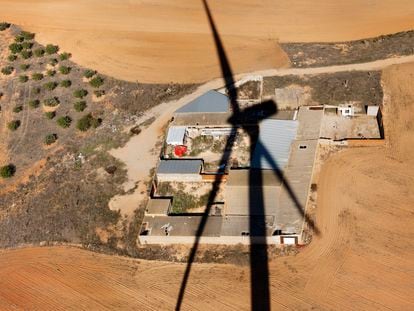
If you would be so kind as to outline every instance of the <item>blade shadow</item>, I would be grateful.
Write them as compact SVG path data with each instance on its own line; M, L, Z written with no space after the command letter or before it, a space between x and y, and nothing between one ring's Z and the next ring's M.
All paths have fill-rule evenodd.
M249 226L250 248L250 271L251 293L251 310L270 310L270 294L267 239L269 226L266 222L263 189L263 181L262 170L249 169ZM250 159L252 159L255 147L259 143L259 122L277 113L277 104L273 101L267 101L245 109L241 110L238 103L238 96L232 70L206 0L202 1L216 46L216 51L219 59L221 71L232 112L232 116L228 120L232 127L232 133L236 133L237 128L240 127L248 134L250 142ZM220 188L221 180L219 174L213 182L212 191L210 192L206 209L202 216L196 234L194 244L190 252L187 264L180 287L175 310L180 310L182 305L192 266L213 204ZM282 182L297 209L318 235L319 231L313 222L305 213L296 195L281 171L266 149L262 148L265 152L261 156L267 160L278 179ZM219 167L227 166L231 152L224 152L219 162ZM234 142L231 134L226 141L225 150L232 150Z

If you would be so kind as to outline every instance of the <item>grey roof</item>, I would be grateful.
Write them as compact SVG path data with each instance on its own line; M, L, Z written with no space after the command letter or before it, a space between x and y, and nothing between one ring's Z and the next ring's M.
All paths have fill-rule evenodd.
M167 137L166 140L167 144L182 144L185 136L186 131L186 127L184 126L171 126L168 131Z
M156 215L167 215L171 202L171 199L158 198L156 199L150 199L147 205L147 206L146 210L147 214Z
M203 160L161 160L158 167L157 174L199 174L201 169L202 161Z
M225 95L213 90L210 90L204 94L182 107L178 109L175 113L224 113L229 111L229 106L228 97Z
M291 120L285 120L265 119L260 125L260 129L259 138L254 151L251 167L263 169L276 169L272 163L273 161L278 169L282 170L288 162L291 143L295 139L299 122Z
M195 236L202 220L202 216L145 216L143 222L143 223L148 222L148 228L150 231L150 235L155 236L165 236L167 231L169 236ZM222 225L223 218L219 216L209 216L205 224L202 236L220 236Z

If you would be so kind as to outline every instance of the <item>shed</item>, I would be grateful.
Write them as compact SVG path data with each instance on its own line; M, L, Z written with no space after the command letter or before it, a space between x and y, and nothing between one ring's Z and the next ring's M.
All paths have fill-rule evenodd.
M153 199L150 199L147 205L146 210L146 214L151 215L158 216L167 215L169 209L171 205L171 199L167 198L157 198Z
M370 116L375 116L375 118L378 114L379 108L379 106L373 106L371 105L367 107L367 115Z
M166 142L167 144L174 145L183 145L186 132L186 127L184 126L171 126L168 131Z
M176 114L189 113L225 113L229 112L229 102L227 96L214 90L210 90L194 100L182 107L175 111Z
M260 128L259 138L254 151L251 166L252 168L261 169L270 169L274 170L276 165L278 170L282 170L288 162L291 145L296 136L298 125L298 121L291 120L287 120L265 119L260 125L259 130Z
M180 160L161 160L158 167L157 174L157 178L158 182L179 181L201 181L202 177L200 173L203 165L203 161L199 159L190 160L190 159Z

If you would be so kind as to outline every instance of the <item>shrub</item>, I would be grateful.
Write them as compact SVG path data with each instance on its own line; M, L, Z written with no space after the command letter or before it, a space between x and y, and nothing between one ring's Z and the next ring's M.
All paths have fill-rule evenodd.
M5 22L1 22L0 25L0 31L3 31L7 29L12 25L10 24Z
M56 142L57 138L57 134L49 134L45 136L45 138L44 142L46 145L50 145Z
M1 69L1 73L5 75L10 75L14 70L15 69L11 66L7 66Z
M74 108L77 112L81 112L85 110L87 106L86 102L84 101L80 101L75 103L74 104Z
M43 57L45 53L45 50L42 48L38 48L34 50L34 55L37 57Z
M60 66L59 68L59 72L62 74L66 75L70 73L71 69L71 67L65 66Z
M19 77L19 81L22 83L26 83L29 79L30 78L26 75L20 75Z
M56 72L55 70L50 69L48 70L47 71L47 76L51 77L55 76Z
M44 77L45 76L41 73L33 73L32 75L32 79L36 81L42 80Z
M39 87L37 87L33 89L33 93L36 95L40 94L41 90L41 88Z
M56 66L58 64L58 60L56 58L52 58L51 60L50 58L49 64L52 66Z
M57 119L57 123L60 127L64 128L68 128L71 124L72 120L69 116L63 116Z
M7 164L9 165L2 166L0 169L0 176L3 178L8 178L12 177L15 173L16 169L14 165L12 164Z
M23 106L22 105L18 105L14 107L13 110L14 113L18 113L22 111L23 110Z
M9 45L9 49L11 52L11 53L15 54L19 53L23 50L23 46L21 44L17 43L13 43Z
M21 70L25 71L29 69L30 67L30 65L28 64L21 64L20 67Z
M20 120L12 120L14 121L10 121L7 125L8 129L12 131L13 131L17 130L20 126L21 123Z
M16 35L14 40L16 43L20 43L24 41L24 37L20 35Z
M94 77L89 83L92 87L98 88L103 85L104 81L102 77L98 76Z
M35 38L35 34L33 33L32 33L25 31L21 31L19 35L19 36L23 37L24 40L33 40Z
M94 93L95 96L98 97L98 98L103 96L104 94L105 96L105 91L103 90L95 90Z
M86 131L92 126L91 122L93 118L91 114L88 114L84 116L77 121L76 128L81 131Z
M73 94L74 94L74 97L78 98L82 98L81 99L88 95L88 91L84 89L77 89L79 90L75 90Z
M88 79L93 77L96 73L96 71L88 69L84 71L84 77L88 78Z
M28 59L32 57L32 51L30 50L22 50L20 54L23 59Z
M28 105L29 107L34 109L35 108L39 107L40 103L40 101L36 99L37 100L30 100L28 103Z
M68 60L71 56L71 54L66 52L64 52L60 54L59 57L61 61Z
M101 124L102 120L98 118L94 118L89 112L88 114L79 119L77 123L77 129L84 131L88 130L91 127L96 128Z
M57 82L51 81L52 82L48 82L43 85L44 88L50 91L54 90L58 85L58 83Z
M45 112L45 117L48 119L52 119L56 116L56 112L54 111L48 111L50 112Z
M33 47L33 43L31 42L23 42L22 45L23 49L31 49Z
M45 49L46 53L50 55L57 53L59 51L59 47L56 45L48 44Z
M69 80L63 80L62 82L61 80L60 86L63 87L67 88L71 86L72 84L73 83Z
M8 56L8 60L11 62L15 61L17 59L17 55L13 54L12 54Z
M60 102L58 98L56 97L52 97L54 98L49 98L44 100L44 105L50 107L54 107L60 104Z

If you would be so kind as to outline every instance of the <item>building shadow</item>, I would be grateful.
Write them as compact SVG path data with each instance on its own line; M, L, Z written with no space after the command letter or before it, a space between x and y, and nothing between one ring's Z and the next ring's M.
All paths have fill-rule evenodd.
M272 234L270 225L266 223L266 215L263 190L263 178L261 169L249 169L249 218L250 260L251 306L251 310L270 310L270 293L267 237ZM260 128L260 122L278 113L277 104L271 100L243 109L239 108L237 90L234 86L235 83L232 70L206 0L202 0L215 43L217 53L220 63L221 71L229 101L232 114L228 120L232 127L232 134L236 134L237 128L242 128L248 135L250 142L250 159L253 159L255 149L261 144L259 140ZM201 218L196 234L194 244L190 252L178 295L176 306L176 311L181 309L192 266L212 207L215 202L221 182L220 175L214 181L208 200L207 207ZM263 154L259 156L267 160L279 181L283 184L295 206L310 227L311 227L317 235L319 231L312 220L306 215L303 208L288 181L284 179L283 173L264 146L260 145ZM218 167L228 166L230 152L224 152ZM226 142L225 150L232 150L234 142L231 134Z

